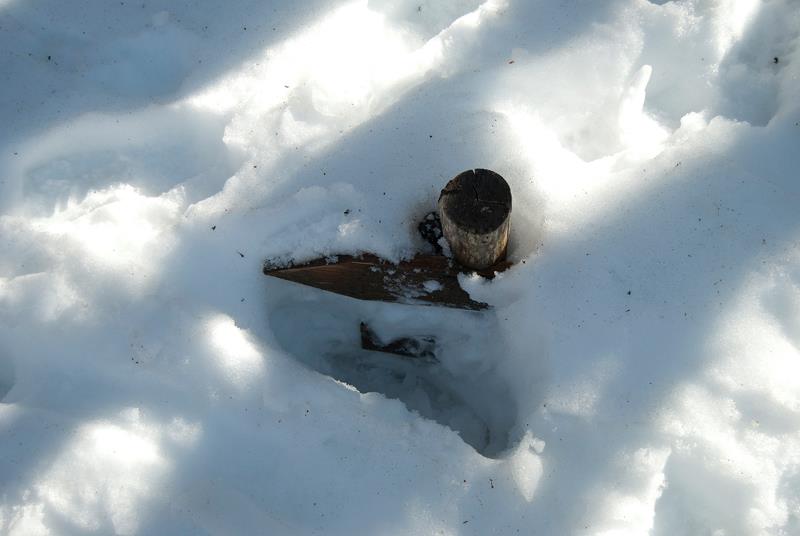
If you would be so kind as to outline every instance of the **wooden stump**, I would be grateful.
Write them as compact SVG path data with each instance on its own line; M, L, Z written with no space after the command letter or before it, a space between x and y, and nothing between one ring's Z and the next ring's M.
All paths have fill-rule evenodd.
M503 177L492 171L484 169L467 170L458 175L449 182L441 192L438 204L443 233L456 260L465 267L482 270L505 258L509 232L512 201L510 189Z

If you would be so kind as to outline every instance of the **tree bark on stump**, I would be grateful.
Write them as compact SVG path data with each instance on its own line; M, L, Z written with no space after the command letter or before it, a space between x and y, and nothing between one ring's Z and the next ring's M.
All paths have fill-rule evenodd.
M502 176L492 171L484 169L467 170L458 175L449 182L441 192L438 204L443 234L455 259L465 267L478 270L486 269L505 257L507 248L512 201L510 188Z

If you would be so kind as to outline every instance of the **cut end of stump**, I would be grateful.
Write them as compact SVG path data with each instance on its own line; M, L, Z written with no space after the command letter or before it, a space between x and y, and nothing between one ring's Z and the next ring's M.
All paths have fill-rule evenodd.
M509 185L502 176L490 170L484 169L476 169L462 172L450 181L441 192L439 201L440 211L446 212L448 218L461 229L477 234L486 234L495 231L507 220L512 208L512 198Z

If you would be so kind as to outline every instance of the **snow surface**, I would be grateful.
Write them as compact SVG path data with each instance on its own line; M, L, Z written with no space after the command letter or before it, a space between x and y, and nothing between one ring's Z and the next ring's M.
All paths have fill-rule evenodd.
M0 496L0 533L14 536L54 534L399 534L800 535L800 4L795 0L568 1L520 0L200 1L0 0ZM397 260L427 247L416 233L416 223L434 207L438 191L456 173L475 167L491 168L508 179L514 196L510 255L516 266L491 281L464 275L461 286L494 308L481 313L356 301L261 276L261 262L370 251ZM366 320L381 338L436 335L438 363L409 363L359 349L358 322Z

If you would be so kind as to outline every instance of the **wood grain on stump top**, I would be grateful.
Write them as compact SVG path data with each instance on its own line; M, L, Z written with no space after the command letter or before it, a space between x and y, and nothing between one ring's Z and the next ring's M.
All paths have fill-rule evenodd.
M498 174L492 171L484 169L467 170L458 175L449 182L442 191L440 197L440 208L460 229L478 234L485 234L493 232L506 221L510 213L512 200L510 188L506 181Z

